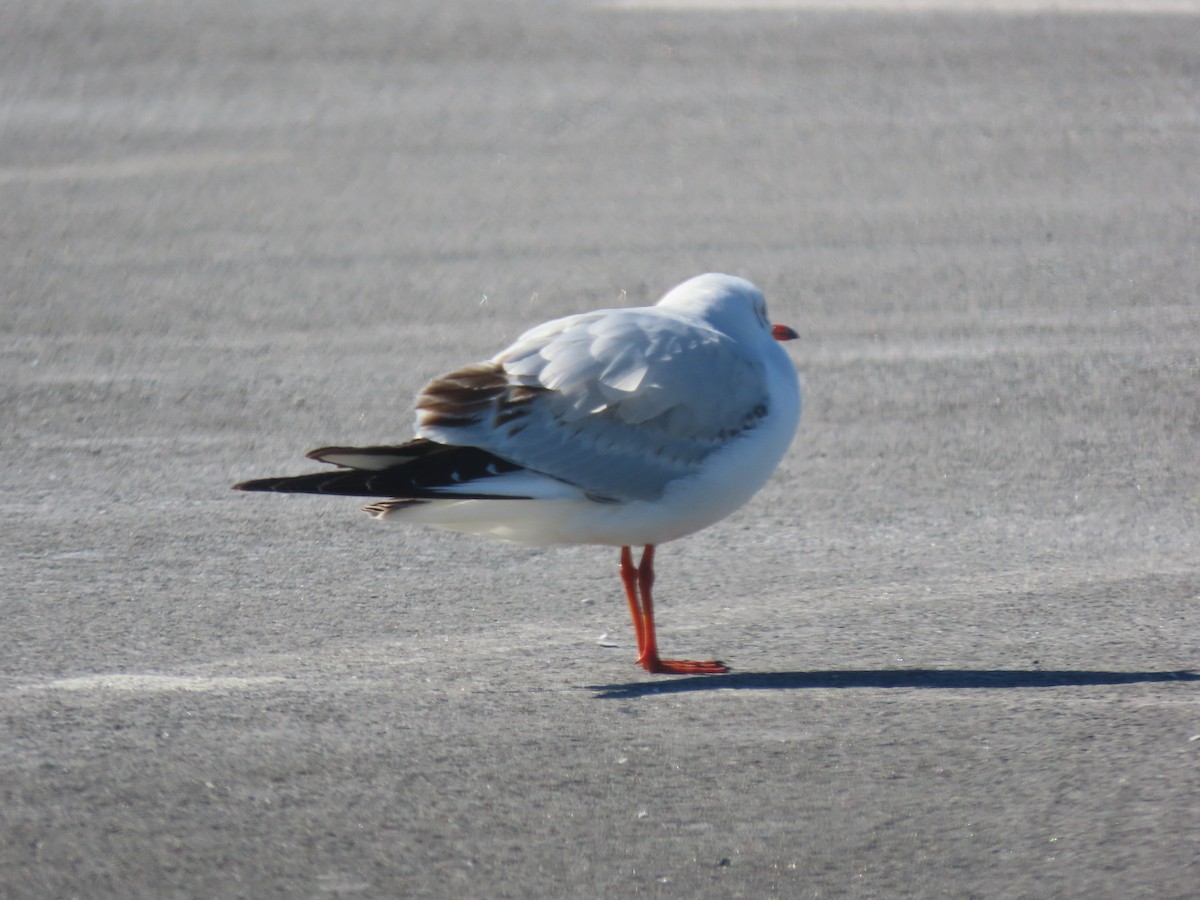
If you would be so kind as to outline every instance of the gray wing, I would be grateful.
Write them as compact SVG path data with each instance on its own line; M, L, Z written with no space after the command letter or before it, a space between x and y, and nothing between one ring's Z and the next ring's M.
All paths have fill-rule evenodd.
M478 447L523 466L581 488L598 500L656 499L672 480L691 474L714 452L754 427L768 412L763 366L729 338L701 324L660 310L644 308L601 311L560 319L531 330L490 361L452 372L429 383L418 397L417 434L437 442Z

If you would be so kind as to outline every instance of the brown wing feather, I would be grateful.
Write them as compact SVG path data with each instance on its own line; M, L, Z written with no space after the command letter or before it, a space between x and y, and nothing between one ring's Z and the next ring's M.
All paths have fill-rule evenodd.
M513 422L527 414L527 405L538 396L547 392L545 388L510 382L501 363L489 362L471 365L436 378L424 387L417 399L418 425L452 427L474 424L490 418L491 424L497 427Z
M424 387L417 399L419 422L429 422L451 427L472 423L485 414L491 406L508 388L508 382L501 365L489 362L471 365L436 378Z

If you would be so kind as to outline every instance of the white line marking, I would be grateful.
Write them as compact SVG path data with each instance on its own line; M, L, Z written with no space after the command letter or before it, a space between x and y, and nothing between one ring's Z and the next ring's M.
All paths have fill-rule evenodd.
M288 680L281 676L189 676L113 673L64 678L43 683L22 686L15 692L50 691L58 690L73 691L102 691L150 693L172 691L201 691L236 690L283 682Z
M290 158L290 154L272 151L252 153L218 152L164 156L145 156L98 162L86 162L47 166L12 167L0 169L0 184L124 179L179 173L201 172L223 167L274 164Z
M605 5L611 9L630 11L789 11L912 13L979 13L1024 15L1044 13L1089 14L1093 13L1162 14L1200 14L1200 0L613 0Z

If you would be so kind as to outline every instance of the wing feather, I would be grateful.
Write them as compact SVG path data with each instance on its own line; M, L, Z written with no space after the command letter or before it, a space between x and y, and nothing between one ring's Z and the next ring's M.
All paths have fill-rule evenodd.
M558 320L532 329L488 363L467 367L430 382L418 398L417 434L434 441L479 447L517 464L577 486L594 495L614 499L655 499L671 481L695 471L705 458L755 426L768 410L762 363L727 336L690 317L660 309L626 309L595 312ZM697 384L714 386L697 394Z

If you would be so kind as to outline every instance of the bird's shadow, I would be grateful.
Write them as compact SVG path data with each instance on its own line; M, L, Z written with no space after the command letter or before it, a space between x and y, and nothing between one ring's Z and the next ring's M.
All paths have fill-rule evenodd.
M700 676L587 686L601 699L626 699L649 695L720 690L788 690L822 688L1000 689L1111 685L1181 681L1200 681L1200 674L1188 671L1158 672L1128 672L1095 670L880 669L876 670L832 670L777 672L742 672L716 676Z

